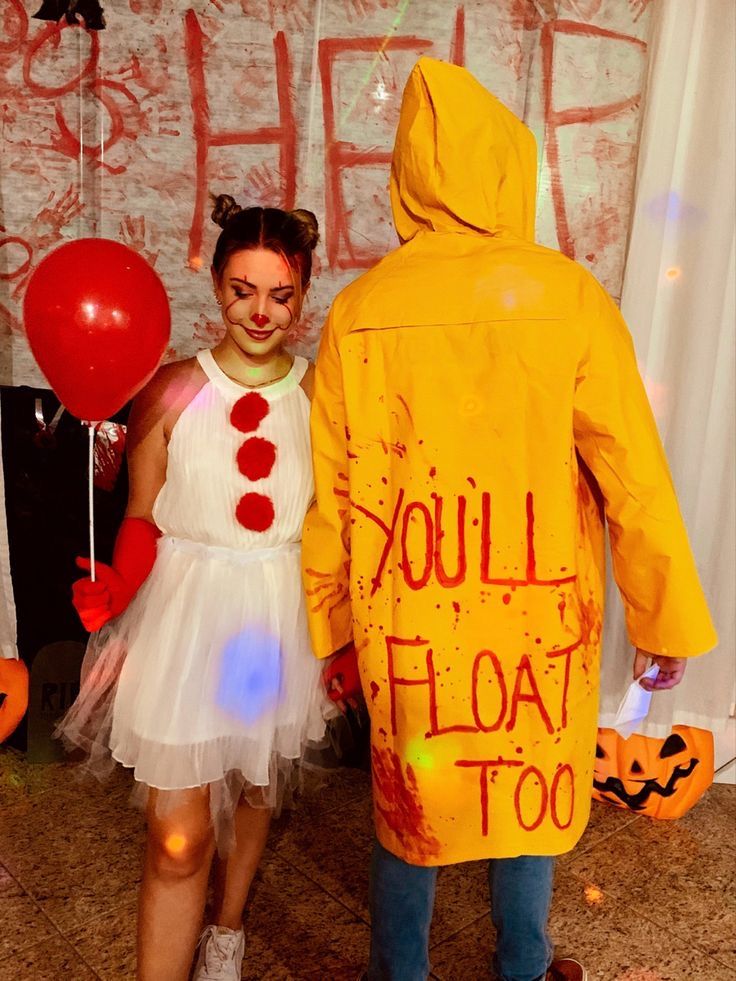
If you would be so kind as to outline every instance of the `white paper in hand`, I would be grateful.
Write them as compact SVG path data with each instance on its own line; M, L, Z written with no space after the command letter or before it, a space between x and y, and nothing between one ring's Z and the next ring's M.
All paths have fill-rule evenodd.
M641 687L640 681L644 679L655 679L659 673L659 666L655 664L630 685L620 705L613 723L613 727L624 740L633 734L648 713L652 696L652 692L647 691Z

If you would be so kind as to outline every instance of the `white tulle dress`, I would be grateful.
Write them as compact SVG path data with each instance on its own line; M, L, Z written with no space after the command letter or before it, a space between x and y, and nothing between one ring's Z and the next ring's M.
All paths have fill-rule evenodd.
M332 706L322 690L320 664L311 653L300 574L300 542L303 519L313 495L308 423L309 402L300 384L308 363L298 356L286 378L257 390L244 389L223 373L207 350L197 356L208 380L177 419L169 442L166 480L154 504L153 517L162 533L153 570L127 610L90 638L78 698L58 729L67 744L85 749L91 769L100 772L114 760L132 769L144 795L149 787L172 791L209 785L211 811L221 851L231 842L231 814L242 792L251 804L278 808L294 786L295 768L308 744L321 741ZM176 795L159 795L167 806L176 806Z

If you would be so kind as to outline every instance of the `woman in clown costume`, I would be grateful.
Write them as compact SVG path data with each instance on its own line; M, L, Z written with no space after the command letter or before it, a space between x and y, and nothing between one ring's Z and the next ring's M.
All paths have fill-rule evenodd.
M284 349L298 322L319 232L312 212L238 207L230 197L217 198L212 218L223 227L211 263L215 297L222 310L225 332L219 344L189 360L163 367L133 404L128 435L129 501L110 567L98 564L98 578L75 582L74 603L91 636L79 697L60 727L67 744L85 749L93 769L115 761L132 768L147 809L148 834L139 908L138 977L143 981L183 981L188 975L204 908L210 865L218 848L213 921L203 933L195 975L196 981L239 980L244 949L242 910L267 837L270 817L288 795L306 745L324 736L328 702L310 647L300 579L300 542L303 519L313 495L308 426L313 368Z

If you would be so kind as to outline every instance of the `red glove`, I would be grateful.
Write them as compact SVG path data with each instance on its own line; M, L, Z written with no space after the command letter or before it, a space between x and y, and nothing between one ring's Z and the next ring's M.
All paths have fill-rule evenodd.
M156 557L156 544L161 531L146 519L125 517L116 538L112 566L97 562L95 583L88 576L73 583L73 604L85 629L91 632L98 630L106 623L124 610L150 573ZM77 558L77 566L90 571L91 565L89 558Z
M332 658L323 671L322 677L328 697L341 707L341 711L345 711L346 703L356 709L363 696L358 667L357 656L354 644L350 643Z

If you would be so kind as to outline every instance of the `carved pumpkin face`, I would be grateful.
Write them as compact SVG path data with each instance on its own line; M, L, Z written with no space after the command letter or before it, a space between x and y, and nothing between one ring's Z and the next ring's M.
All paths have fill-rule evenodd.
M29 684L28 671L24 662L20 660L0 658L0 695L4 695L0 709L0 744L4 741L15 729L22 719L27 709Z
M697 802L713 781L713 737L711 731L685 726L675 726L671 734L663 740L637 735L622 739L613 729L599 729L596 751L593 798L642 814L661 819L675 819L681 817Z

